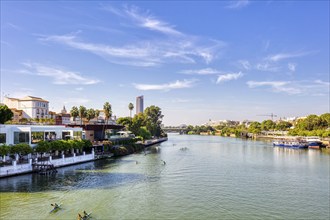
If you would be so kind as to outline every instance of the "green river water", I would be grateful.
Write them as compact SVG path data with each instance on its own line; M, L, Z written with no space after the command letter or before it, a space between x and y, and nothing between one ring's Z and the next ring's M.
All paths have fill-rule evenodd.
M58 174L51 176L43 176L32 174L0 179L0 219L76 219L78 214L85 210L92 213L92 219L253 219L330 219L330 196L329 175L330 157L329 153L318 150L298 150L273 147L270 142L246 140L211 136L194 136L170 134L168 141L158 145L158 150L148 149L144 152L116 159L101 160L58 169ZM54 213L48 213L53 208L49 205L54 202L62 204L62 209Z

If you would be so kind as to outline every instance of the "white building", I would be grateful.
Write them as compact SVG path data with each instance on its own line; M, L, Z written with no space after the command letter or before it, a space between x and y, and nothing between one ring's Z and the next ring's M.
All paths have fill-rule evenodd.
M66 138L75 139L82 139L82 128L78 127L72 128L73 127L57 126L48 126L26 125L0 125L0 144L5 144L10 145L22 143L26 143L32 146L42 140L49 140L68 139Z
M38 97L28 96L25 97L21 99L6 97L4 99L4 104L8 106L10 108L14 108L18 110L22 110L23 112L23 118L39 118L37 119L44 118L48 118L49 114L49 103L48 101Z

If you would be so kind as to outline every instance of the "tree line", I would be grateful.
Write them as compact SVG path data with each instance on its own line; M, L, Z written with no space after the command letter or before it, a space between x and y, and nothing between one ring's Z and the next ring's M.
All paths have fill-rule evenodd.
M255 121L247 126L245 124L233 125L228 125L226 124L214 126L195 126L189 125L186 130L188 134L199 134L204 133L215 134L219 131L222 136L227 136L234 135L238 137L245 133L259 134L263 131L288 131L288 135L297 136L309 136L330 137L330 113L325 113L319 116L312 114L303 119L300 119L292 123L285 121L281 121L275 122L271 120L265 120L260 123L260 122Z
M135 117L122 117L118 118L116 122L119 124L124 125L128 131L130 131L135 135L140 137L144 140L146 139L150 139L152 136L157 137L162 137L167 135L164 132L161 127L163 116L160 108L157 106L152 105L152 106L146 108L143 113L139 113L135 115L133 116ZM130 103L129 106L130 112L134 107L132 103Z

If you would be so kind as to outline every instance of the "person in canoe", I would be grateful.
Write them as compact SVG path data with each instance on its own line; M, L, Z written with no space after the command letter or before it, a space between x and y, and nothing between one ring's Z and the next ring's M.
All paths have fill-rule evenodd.
M54 209L59 208L61 207L56 203L50 205L54 207Z
M60 208L61 205L59 205L56 203L50 205L54 207L50 212L50 213L55 212L57 212Z

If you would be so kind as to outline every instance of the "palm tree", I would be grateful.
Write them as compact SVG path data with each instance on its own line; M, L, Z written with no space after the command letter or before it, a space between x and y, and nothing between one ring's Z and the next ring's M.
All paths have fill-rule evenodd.
M95 112L95 116L97 123L100 115L100 110L96 109Z
M73 118L73 119L75 123L76 118L79 114L79 111L77 107L75 106L73 106L70 112L70 113Z
M108 102L106 102L103 107L103 109L104 111L106 124L108 124L108 121L112 114L111 104ZM103 125L102 136L103 138L104 136L104 127Z
M82 125L83 118L87 117L86 116L86 107L82 106L79 107L79 112L80 122L81 120L80 125Z
M111 104L108 102L106 102L103 107L104 112L105 116L106 124L108 124L108 120L109 120L112 114Z
M131 103L129 103L128 107L130 111L130 116L132 119L132 110L134 109L134 105Z
M91 119L95 118L95 111L92 107L91 109L88 109L86 113L86 118L88 121L88 123Z

